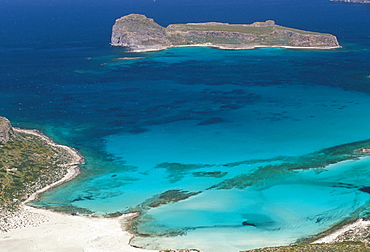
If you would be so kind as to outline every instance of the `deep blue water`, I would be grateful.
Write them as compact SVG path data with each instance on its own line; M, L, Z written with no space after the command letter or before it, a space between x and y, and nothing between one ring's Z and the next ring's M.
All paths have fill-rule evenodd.
M63 211L102 215L140 210L143 214L135 225L136 231L150 236L134 238L133 244L155 249L192 247L208 251L229 251L288 244L302 238L322 232L345 219L368 215L369 194L358 189L370 186L369 159L354 159L350 154L356 148L369 145L370 75L369 63L370 55L370 6L318 0L297 2L292 0L234 1L157 0L115 1L42 1L0 0L0 115L8 117L15 126L37 128L58 142L77 148L86 157L86 164L81 167L83 173L76 179L44 194L35 205ZM335 34L343 48L329 51L272 49L225 51L212 48L175 48L159 52L129 53L123 48L113 48L109 45L111 28L115 19L130 13L141 13L153 18L162 25L183 22L219 21L233 23L248 23L273 19L279 25ZM143 57L136 60L122 60L123 57ZM156 204L163 199L169 200L169 204Z

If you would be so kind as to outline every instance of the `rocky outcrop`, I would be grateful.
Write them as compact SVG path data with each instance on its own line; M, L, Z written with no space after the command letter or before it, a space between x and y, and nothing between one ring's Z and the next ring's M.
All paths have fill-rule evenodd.
M8 141L9 141L10 138L14 133L13 129L9 120L3 117L0 117L0 143L4 143Z
M286 47L309 48L319 48L324 49L340 47L336 37L330 34L326 34L299 30L276 25L274 21L270 20L263 22L256 22L252 24L233 24L214 22L202 23L172 24L166 27L161 26L152 19L140 14L131 14L117 19L112 29L111 45L126 47L131 51L147 51L160 50L177 46L211 46L226 49L249 49L257 47Z
M143 15L135 14L130 15L126 16L117 19L112 29L111 45L116 46L121 46L130 48L132 50L159 50L164 49L172 45L167 38L165 28L155 23L153 19L148 18Z

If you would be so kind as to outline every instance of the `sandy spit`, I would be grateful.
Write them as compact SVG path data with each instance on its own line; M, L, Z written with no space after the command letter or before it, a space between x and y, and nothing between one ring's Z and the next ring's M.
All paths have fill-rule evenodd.
M150 252L152 251L132 247L128 244L132 236L129 232L122 230L122 224L131 217L130 214L115 218L96 218L81 216L73 216L68 214L58 213L47 210L34 208L27 206L23 206L23 210L34 216L36 215L40 218L44 218L44 222L35 227L29 226L24 228L12 230L6 233L0 234L0 250L4 252L66 252L138 252Z

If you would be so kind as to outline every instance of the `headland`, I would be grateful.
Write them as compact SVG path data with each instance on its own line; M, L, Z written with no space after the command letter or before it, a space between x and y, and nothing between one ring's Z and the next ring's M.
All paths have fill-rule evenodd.
M0 231L4 232L11 229L36 224L29 220L22 220L14 217L24 214L23 208L26 204L38 198L39 194L70 180L76 177L80 172L78 165L84 163L84 158L73 148L66 146L57 144L37 130L31 130L16 128L12 127L11 123L5 117L0 117L0 174L0 182L1 186L0 199L1 204L0 211Z
M166 27L162 27L152 19L140 14L130 14L117 19L112 29L111 45L125 47L134 52L155 51L161 50L173 47L186 46L206 46L232 50L251 49L262 47L276 47L302 49L332 49L340 47L337 39L334 35L300 30L277 25L272 19L265 22L255 22L252 24L232 24L216 22L177 24L172 24Z

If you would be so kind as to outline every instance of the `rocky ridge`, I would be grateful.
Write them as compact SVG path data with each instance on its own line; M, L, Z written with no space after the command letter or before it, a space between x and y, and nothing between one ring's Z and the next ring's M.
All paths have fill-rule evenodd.
M3 117L0 117L0 143L5 143L10 140L10 136L14 134L14 131L9 120Z
M314 48L323 49L327 49L340 47L336 37L330 34L311 32L284 27L277 25L271 20L264 22L256 22L252 24L232 24L215 22L201 23L173 24L163 28L152 19L140 14L131 14L117 19L112 28L111 45L126 47L131 51L154 51L179 46L210 46L225 49L252 49L258 47Z

